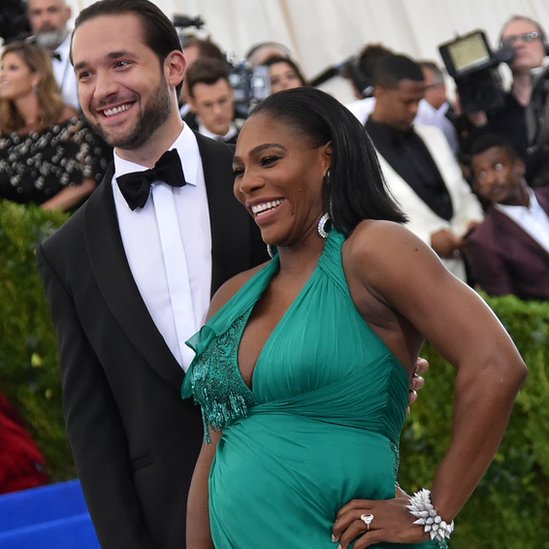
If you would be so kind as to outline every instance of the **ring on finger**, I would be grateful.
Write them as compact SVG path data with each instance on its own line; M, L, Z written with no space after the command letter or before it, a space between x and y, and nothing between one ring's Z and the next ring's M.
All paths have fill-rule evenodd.
M368 531L370 530L370 526L374 519L374 515L372 514L362 514L360 517L360 519L364 522L366 526L366 530Z

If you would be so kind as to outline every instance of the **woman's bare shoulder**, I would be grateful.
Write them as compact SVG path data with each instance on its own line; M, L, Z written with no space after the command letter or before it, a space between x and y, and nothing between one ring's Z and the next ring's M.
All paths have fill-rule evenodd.
M383 220L365 220L358 224L347 240L347 244L350 254L350 258L362 260L367 258L373 254L377 260L378 259L400 253L405 248L412 247L413 249L422 248L428 248L424 243L403 225L395 222Z
M251 269L241 272L227 280L227 281L220 286L213 296L208 314L208 319L212 316L232 298L251 278L265 266L265 262Z

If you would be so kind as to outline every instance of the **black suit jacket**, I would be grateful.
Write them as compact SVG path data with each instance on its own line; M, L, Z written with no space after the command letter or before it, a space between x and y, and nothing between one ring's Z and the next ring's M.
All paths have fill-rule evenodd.
M180 390L184 375L149 315L127 263L119 231L111 185L113 170L111 166L102 183L83 206L51 237L38 248L38 260L50 304L59 344L66 424L79 476L102 548L123 549L180 549L185 547L186 498L194 465L202 440L202 426L199 409L189 400L181 400ZM212 242L212 293L229 277L264 260L266 253L255 224L233 195L232 148L197 135L204 171L210 214Z
M480 286L490 295L502 295L511 294L523 299L549 299L549 253L534 239L508 216L494 208L490 208L484 220L468 238L466 249L473 276ZM549 216L549 186L533 189L541 206Z

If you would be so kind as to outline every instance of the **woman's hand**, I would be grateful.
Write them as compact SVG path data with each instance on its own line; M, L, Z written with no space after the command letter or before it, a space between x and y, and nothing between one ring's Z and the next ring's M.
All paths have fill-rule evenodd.
M409 503L409 497L397 497L389 500L368 500L358 499L352 500L340 509L338 513L332 529L332 539L334 543L339 542L339 548L346 549L356 539L354 549L362 549L381 542L404 543L419 543L429 539L429 535L423 532L422 526L413 524L415 519L406 507Z
M427 360L423 358L418 357L413 375L410 383L409 398L409 404L407 408L407 414L411 413L410 412L410 407L417 399L418 391L422 389L425 383L423 376L429 369L429 364Z

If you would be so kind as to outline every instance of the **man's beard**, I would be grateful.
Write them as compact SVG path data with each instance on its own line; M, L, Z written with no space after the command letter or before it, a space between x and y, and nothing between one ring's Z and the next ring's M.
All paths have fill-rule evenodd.
M35 34L34 39L36 44L47 49L53 50L63 43L68 34L68 29L60 29L55 31L49 31L39 32Z
M88 120L90 124L98 131L109 145L126 150L133 150L142 146L153 134L170 116L172 109L170 93L167 83L163 77L162 82L152 95L148 103L146 104L135 125L128 135L117 137L111 137L102 127L100 123Z

